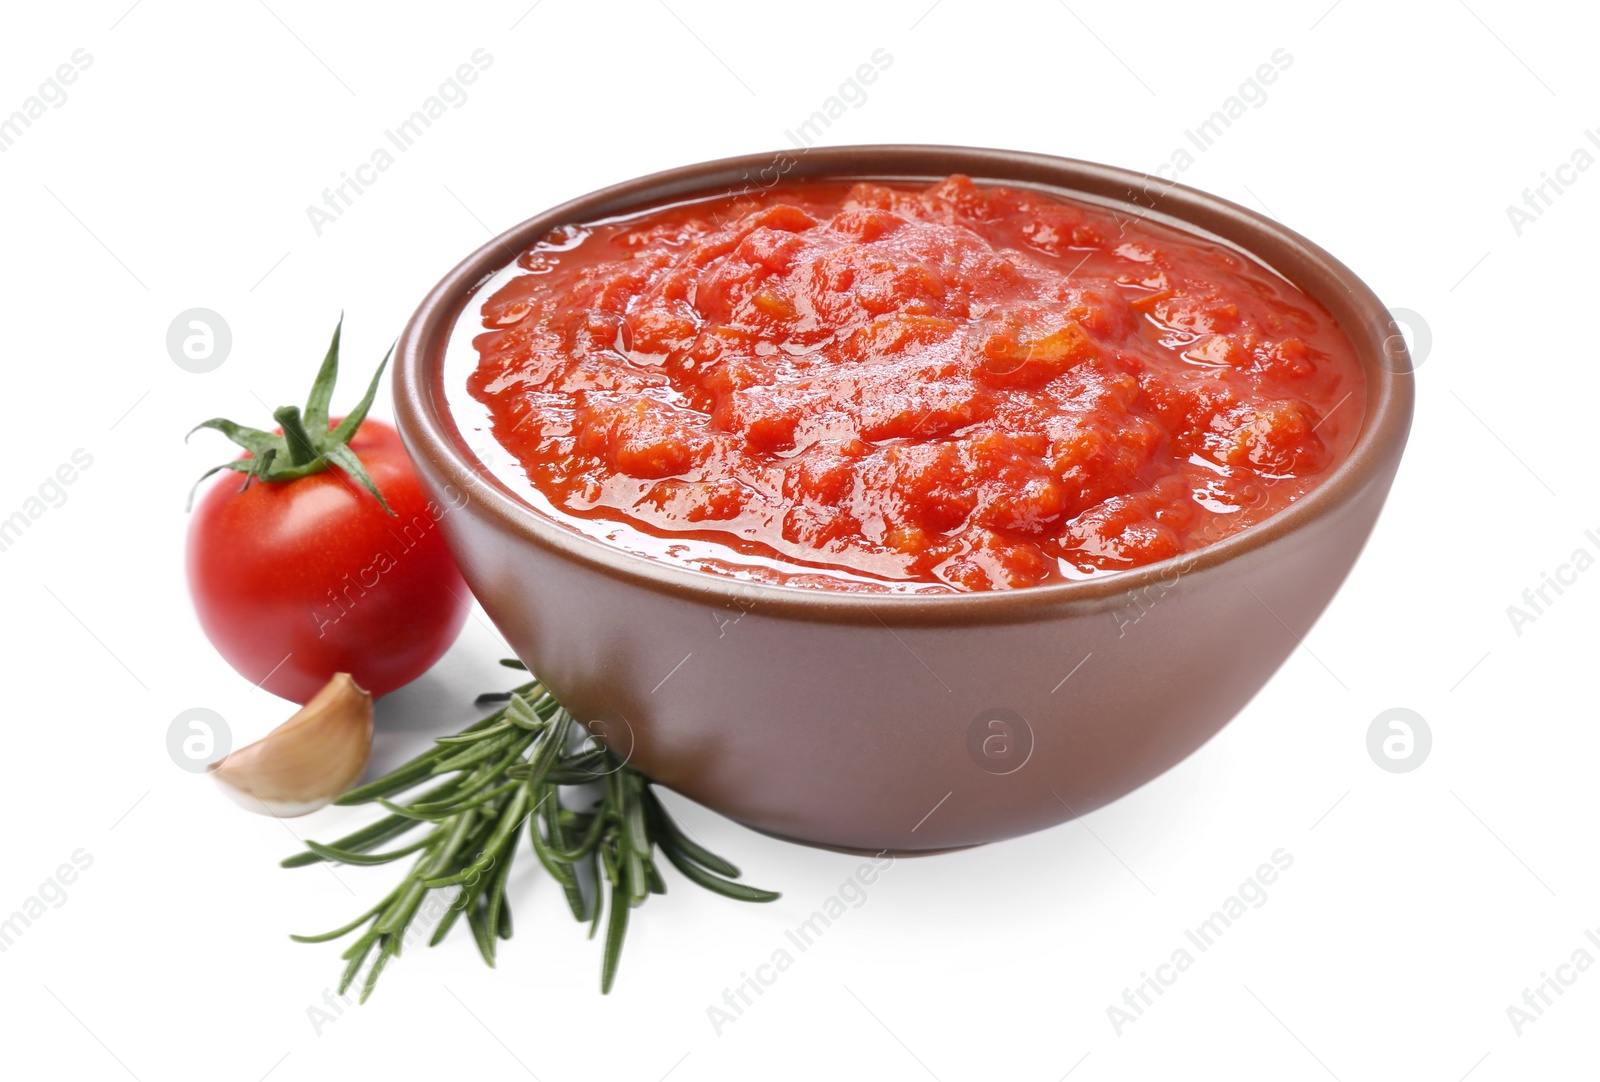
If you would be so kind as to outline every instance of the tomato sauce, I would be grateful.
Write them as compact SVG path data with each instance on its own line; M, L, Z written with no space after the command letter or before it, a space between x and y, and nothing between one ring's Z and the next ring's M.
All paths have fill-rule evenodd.
M494 436L560 516L699 546L664 545L659 555L725 574L801 586L927 592L1003 589L1122 571L1190 551L1253 525L1302 497L1350 450L1362 421L1364 378L1352 345L1329 314L1294 286L1233 248L1150 221L1026 189L983 186L957 175L925 189L888 183L795 182L748 194L661 207L621 219L557 229L528 251L483 302L469 391L486 408Z

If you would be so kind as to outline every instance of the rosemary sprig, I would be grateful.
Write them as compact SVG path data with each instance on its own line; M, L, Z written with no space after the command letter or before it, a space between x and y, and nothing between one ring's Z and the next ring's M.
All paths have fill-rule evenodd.
M494 967L496 941L512 937L511 912L505 890L524 824L534 856L562 890L574 918L596 934L610 898L601 973L601 992L610 992L615 977L631 910L667 888L655 860L658 851L691 882L736 900L766 903L780 895L735 881L741 873L735 866L698 845L672 820L644 777L604 748L569 749L576 721L538 680L533 680L504 695L483 696L480 701L505 701L499 709L456 735L437 739L433 747L387 775L342 795L337 805L379 803L389 815L330 844L307 841L307 851L283 860L283 867L302 867L325 861L360 866L381 864L416 855L409 872L381 901L349 923L320 935L290 937L300 943L320 943L360 933L343 955L346 964L338 990L342 996L366 966L360 1000L365 1003L385 967L416 934L413 924L432 892L449 893L428 945L437 945L464 915L484 962ZM600 796L588 812L562 805L562 786L599 786ZM420 838L392 849L377 850L419 828L427 828ZM405 803L399 797L428 782L437 782ZM520 661L501 662L521 670Z

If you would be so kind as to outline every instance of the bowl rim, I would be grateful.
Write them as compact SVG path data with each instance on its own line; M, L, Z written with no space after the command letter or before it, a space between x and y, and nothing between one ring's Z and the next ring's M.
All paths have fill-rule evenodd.
M473 495L505 531L612 578L722 608L755 609L799 618L894 624L972 624L1044 617L1068 608L1110 609L1119 600L1254 553L1351 504L1391 465L1406 441L1414 403L1413 367L1402 336L1388 310L1361 279L1324 249L1282 224L1228 200L1157 175L1076 159L1022 151L930 144L870 144L804 148L727 157L644 175L570 199L503 231L463 259L430 290L405 326L395 348L394 400L397 424L412 456L427 458L444 480ZM480 285L556 225L601 219L687 198L728 194L797 179L933 181L955 173L969 174L976 182L1018 185L1133 210L1167 225L1222 241L1270 268L1328 308L1354 346L1366 376L1366 412L1353 449L1322 482L1293 504L1220 541L1156 562L1101 577L1051 582L1018 589L930 594L861 592L758 583L672 563L614 546L567 526L528 503L478 462L450 413L443 385L444 353L461 311Z

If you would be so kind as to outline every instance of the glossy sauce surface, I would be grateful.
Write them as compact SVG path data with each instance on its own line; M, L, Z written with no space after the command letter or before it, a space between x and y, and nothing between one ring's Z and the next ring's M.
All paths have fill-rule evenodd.
M1351 448L1363 417L1363 372L1348 339L1317 302L1229 246L1032 190L979 186L958 175L925 189L869 182L786 183L758 193L671 206L547 235L472 303L482 325L467 390L486 409L492 434L552 510L590 534L660 538L650 555L755 580L821 588L934 592L1004 589L1125 570L1201 547L1264 519L1309 491Z

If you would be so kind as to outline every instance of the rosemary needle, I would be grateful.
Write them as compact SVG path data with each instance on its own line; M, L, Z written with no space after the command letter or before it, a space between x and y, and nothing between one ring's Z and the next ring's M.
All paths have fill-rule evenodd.
M410 871L389 894L350 923L320 935L290 937L300 943L328 942L361 931L343 956L347 963L338 989L341 996L366 969L359 1000L365 1002L390 959L421 934L414 920L433 891L451 895L427 943L439 944L463 915L485 963L495 965L495 944L513 933L506 888L524 824L535 858L563 892L574 918L596 935L609 899L601 972L601 990L608 993L614 983L631 910L667 888L656 859L661 855L691 882L738 901L767 902L780 895L738 882L738 868L694 842L670 817L647 779L604 748L568 749L575 720L536 679L509 692L481 696L478 701L504 704L459 734L438 739L433 747L385 776L342 795L339 805L377 803L391 814L332 843L307 842L307 851L283 860L284 868L325 862L374 866L416 855ZM564 806L560 786L593 784L601 794L588 811ZM388 850L375 851L421 827L422 837ZM433 785L407 802L402 795L429 782ZM505 667L523 669L521 662L505 660Z

